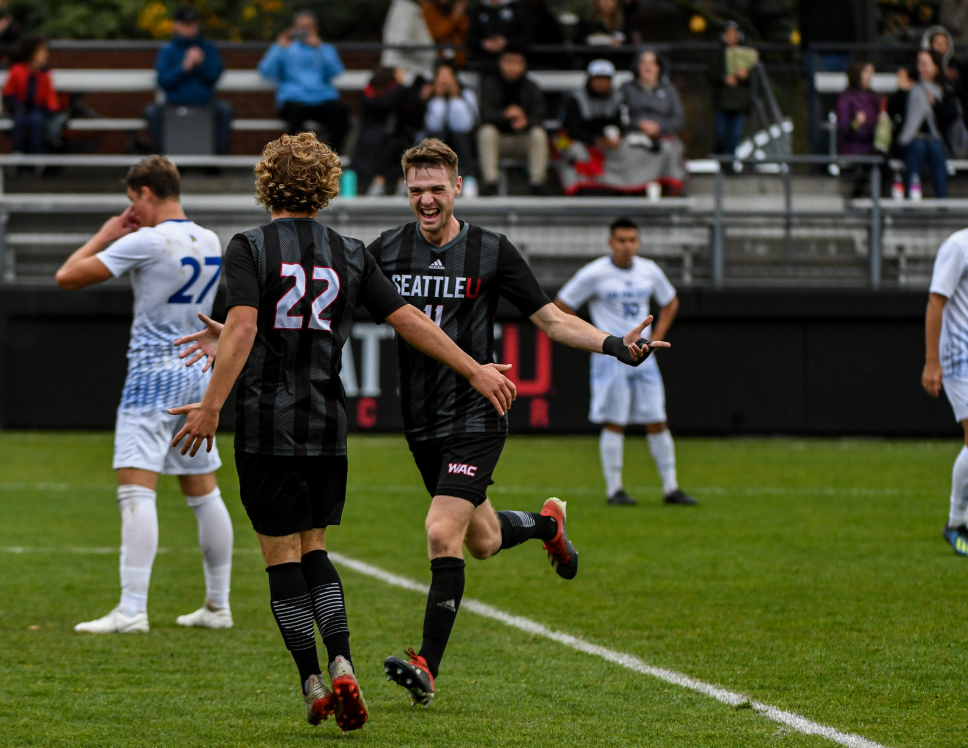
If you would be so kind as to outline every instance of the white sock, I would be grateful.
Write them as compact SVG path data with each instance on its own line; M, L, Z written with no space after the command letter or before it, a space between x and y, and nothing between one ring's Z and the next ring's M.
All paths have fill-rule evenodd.
M122 517L122 542L120 556L121 597L120 602L121 613L129 617L146 612L149 586L152 567L158 547L158 526L156 504L156 492L141 486L130 484L118 486L117 499Z
M203 496L186 496L187 503L192 508L198 522L199 542L202 551L205 577L207 602L216 609L228 608L233 544L233 529L230 517L222 499L220 491L217 487L210 493Z
M606 492L608 497L612 496L623 487L622 477L624 445L624 435L607 429L602 429L600 437L600 455L606 486Z
M647 434L647 438L649 449L657 468L663 486L663 494L667 495L678 489L674 441L669 430L667 429L657 434Z
M952 478L952 488L950 500L950 510L948 524L953 527L968 523L968 447L962 447L954 463Z

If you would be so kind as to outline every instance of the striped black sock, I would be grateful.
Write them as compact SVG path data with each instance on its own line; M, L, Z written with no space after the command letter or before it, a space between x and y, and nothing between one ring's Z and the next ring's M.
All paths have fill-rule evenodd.
M337 656L342 655L352 665L349 640L349 631L345 609L344 593L339 575L325 550L316 550L308 553L302 557L302 571L311 595L316 622L327 650L329 662L333 662Z
M266 567L269 578L271 608L287 648L291 653L299 671L301 684L305 684L308 676L321 673L316 650L313 610L311 597L299 563L292 562Z
M423 639L419 655L424 657L432 674L436 679L439 666L457 615L463 594L465 581L464 562L462 558L444 557L431 560L432 579L429 591L423 630Z
M539 513L535 513L519 511L497 511L497 515L501 526L502 539L501 548L506 549L514 547L530 539L551 540L557 533L557 523L553 518L544 516Z

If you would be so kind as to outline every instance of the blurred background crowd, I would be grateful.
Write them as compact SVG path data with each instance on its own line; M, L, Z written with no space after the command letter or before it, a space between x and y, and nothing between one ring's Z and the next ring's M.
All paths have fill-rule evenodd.
M157 96L140 111L146 130L125 142L135 152L165 150L171 107L206 109L213 127L212 152L231 153L237 105L218 92L228 50L258 51L257 75L274 86L274 115L290 133L312 128L343 156L361 194L380 196L401 193L399 157L408 146L423 136L439 137L458 151L467 196L506 193L507 170L519 172L527 190L536 195L601 193L679 195L688 188L689 162L715 155L742 159L757 151L757 129L790 123L792 148L805 153L881 157L895 166L895 197L947 196L950 164L968 156L968 0L849 2L845 0L743 0L736 2L674 0L372 0L291 3L286 0L199 0L193 3L39 0L0 1L0 59L6 67L3 100L11 150L28 154L63 150L70 118L98 116L81 97L60 95L51 74L51 50L71 39L162 40L155 59ZM365 60L366 80L351 96L337 83ZM783 113L782 121L766 122L767 102ZM855 182L858 194L866 183L861 169Z

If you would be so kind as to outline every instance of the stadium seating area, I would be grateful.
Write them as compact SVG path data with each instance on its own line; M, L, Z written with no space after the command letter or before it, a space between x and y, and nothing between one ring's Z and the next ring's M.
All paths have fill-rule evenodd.
M627 212L649 225L643 252L656 259L678 284L867 286L880 284L920 287L926 284L938 237L957 227L960 200L882 201L876 211L872 200L849 195L849 180L837 177L842 160L832 148L829 177L808 169L749 162L740 176L727 164L728 179L718 175L721 166L696 146L699 127L687 117L688 186L685 197L582 197L517 197L522 188L521 161L502 158L499 194L516 196L463 201L462 212L509 234L527 255L543 283L558 285L579 265L600 252L608 217ZM0 268L4 282L43 282L76 243L119 199L113 193L114 178L139 157L129 152L142 144L145 121L139 114L146 101L154 100L158 86L152 63L158 47L149 43L53 42L54 86L72 101L75 115L66 121L65 152L38 156L0 155L2 226ZM176 157L185 168L188 199L226 239L257 215L252 203L249 170L262 143L285 129L272 103L273 85L254 69L263 47L223 44L226 67L216 91L236 107L232 155ZM405 215L406 209L394 199L340 198L330 216L344 229L365 239L388 220ZM333 83L355 112L380 45L354 45L341 49L348 68ZM559 129L561 97L583 86L582 70L530 70L528 74L550 101L545 127L551 136ZM774 125L755 132L737 150L737 156L753 161L784 153L776 145L803 137L782 114ZM812 84L818 96L836 95L848 84L844 73L816 72ZM684 60L674 69L684 89L694 89L701 65L682 54ZM877 282L872 281L869 245L875 220L878 225L880 269ZM897 88L894 74L876 73L872 88L881 94ZM771 68L782 90L791 78L789 67L778 63ZM43 219L43 211L55 208L65 216L53 230ZM480 73L467 70L460 75L462 84L478 90ZM885 190L899 162L886 164L881 177ZM712 257L721 245L723 274L717 278ZM968 168L968 161L948 160L952 174ZM927 233L919 226L925 216L931 216L932 231ZM631 72L617 72L616 86L631 78ZM0 118L0 130L10 129L10 119Z

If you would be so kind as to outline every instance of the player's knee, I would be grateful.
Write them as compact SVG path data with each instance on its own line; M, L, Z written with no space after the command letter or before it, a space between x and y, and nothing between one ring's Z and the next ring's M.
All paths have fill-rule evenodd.
M435 557L443 555L453 555L453 551L455 544L459 551L460 543L460 539L454 529L449 523L441 522L427 523L426 529L428 540L428 546L431 556Z

